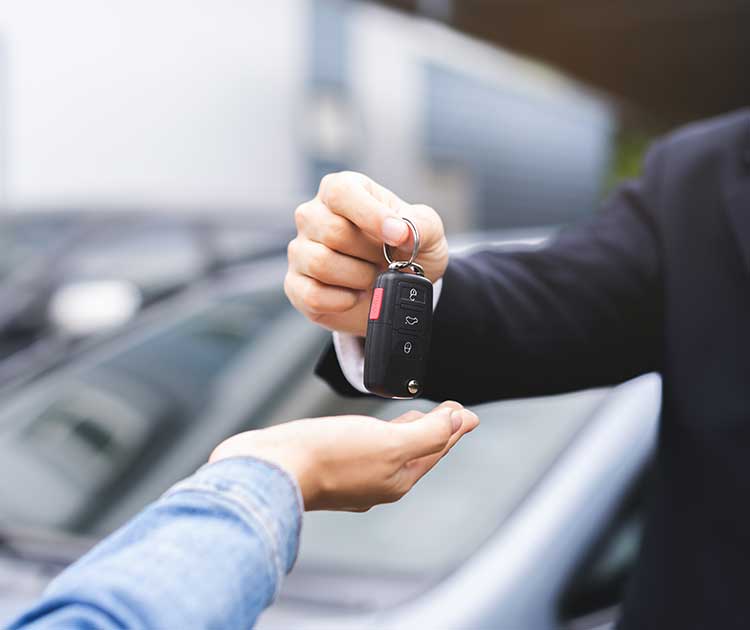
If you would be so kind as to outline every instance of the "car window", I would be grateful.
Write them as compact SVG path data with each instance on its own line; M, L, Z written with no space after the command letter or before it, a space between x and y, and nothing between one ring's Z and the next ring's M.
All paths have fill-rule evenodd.
M262 334L266 321L289 307L278 289L210 303L198 310L179 315L172 322L120 342L120 347L57 375L36 382L0 407L0 511L6 521L87 533L110 502L117 501L128 486L148 476L150 465L157 461L157 451L166 452L212 400L219 385L237 357Z
M651 485L651 470L647 468L626 495L598 537L584 555L581 563L569 580L558 603L558 610L561 622L567 622L617 606L621 603L627 582L635 566L642 538L645 509Z
M373 572L420 575L439 574L456 566L489 538L527 494L586 421L604 394L602 389L556 397L486 404L474 407L483 422L480 428L469 436L404 498L395 504L377 507L365 514L313 513L307 515L297 567L353 572ZM425 401L382 402L373 412L379 418L392 418L412 408L427 410L433 405ZM352 409L351 402L341 401L340 413Z
M23 217L25 218L0 223L0 281L15 273L25 265L53 252L58 247L72 237L82 228L77 221L68 217Z
M289 239L289 234L285 231L275 232L267 228L259 229L254 227L235 224L230 222L226 225L211 226L209 231L212 254L218 263L226 266L247 261L270 252L283 250Z
M122 226L114 227L110 233L81 243L65 261L65 270L68 277L79 280L116 278L129 281L136 285L148 296L181 286L200 276L206 264L205 258L191 229L187 226L157 224L138 227Z
M281 292L275 291L270 293L254 295L245 299L224 300L199 314L171 324L163 332L119 353L103 363L103 367L134 375L140 380L198 407L210 399L212 389L224 370L229 368L233 359L261 333L265 320L287 306Z

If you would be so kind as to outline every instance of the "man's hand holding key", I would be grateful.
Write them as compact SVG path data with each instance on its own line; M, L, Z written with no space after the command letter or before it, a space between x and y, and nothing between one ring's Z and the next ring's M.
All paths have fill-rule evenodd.
M412 238L408 226L400 217L408 217L418 228L421 239L419 262L424 268L426 277L433 282L442 277L448 262L448 249L441 218L429 206L408 204L391 192L362 174L349 172L327 175L322 181L316 197L296 208L295 217L298 235L288 246L289 269L285 281L285 291L293 305L311 320L331 330L364 336L366 332L372 287L378 274L387 267L383 254L383 242L409 257Z

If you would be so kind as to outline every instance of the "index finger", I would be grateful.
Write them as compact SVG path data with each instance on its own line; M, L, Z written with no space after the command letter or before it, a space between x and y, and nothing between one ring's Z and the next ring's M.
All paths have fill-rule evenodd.
M384 241L389 244L397 245L403 242L408 232L408 227L399 217L398 213L387 204L373 196L365 185L364 176L353 173L338 173L324 176L318 194L323 203L333 212L349 220L364 232L379 241Z

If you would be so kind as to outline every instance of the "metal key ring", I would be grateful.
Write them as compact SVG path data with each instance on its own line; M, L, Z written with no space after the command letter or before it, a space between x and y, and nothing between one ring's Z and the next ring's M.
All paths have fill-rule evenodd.
M418 230L416 226L409 218L401 217L402 220L407 223L413 235L414 240L414 244L410 259L407 261L395 261L391 259L389 252L389 247L385 242L383 245L383 251L385 258L389 265L389 267L398 268L403 268L410 267L415 268L416 265L415 260L418 254L420 243L420 238Z

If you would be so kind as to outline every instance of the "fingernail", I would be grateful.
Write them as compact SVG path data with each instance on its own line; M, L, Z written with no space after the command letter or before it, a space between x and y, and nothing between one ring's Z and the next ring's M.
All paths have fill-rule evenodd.
M452 433L454 433L460 429L463 423L463 418L462 411L454 410L450 416L452 428Z
M404 221L394 217L388 217L383 221L382 232L383 239L390 245L397 245L401 244L408 228Z

